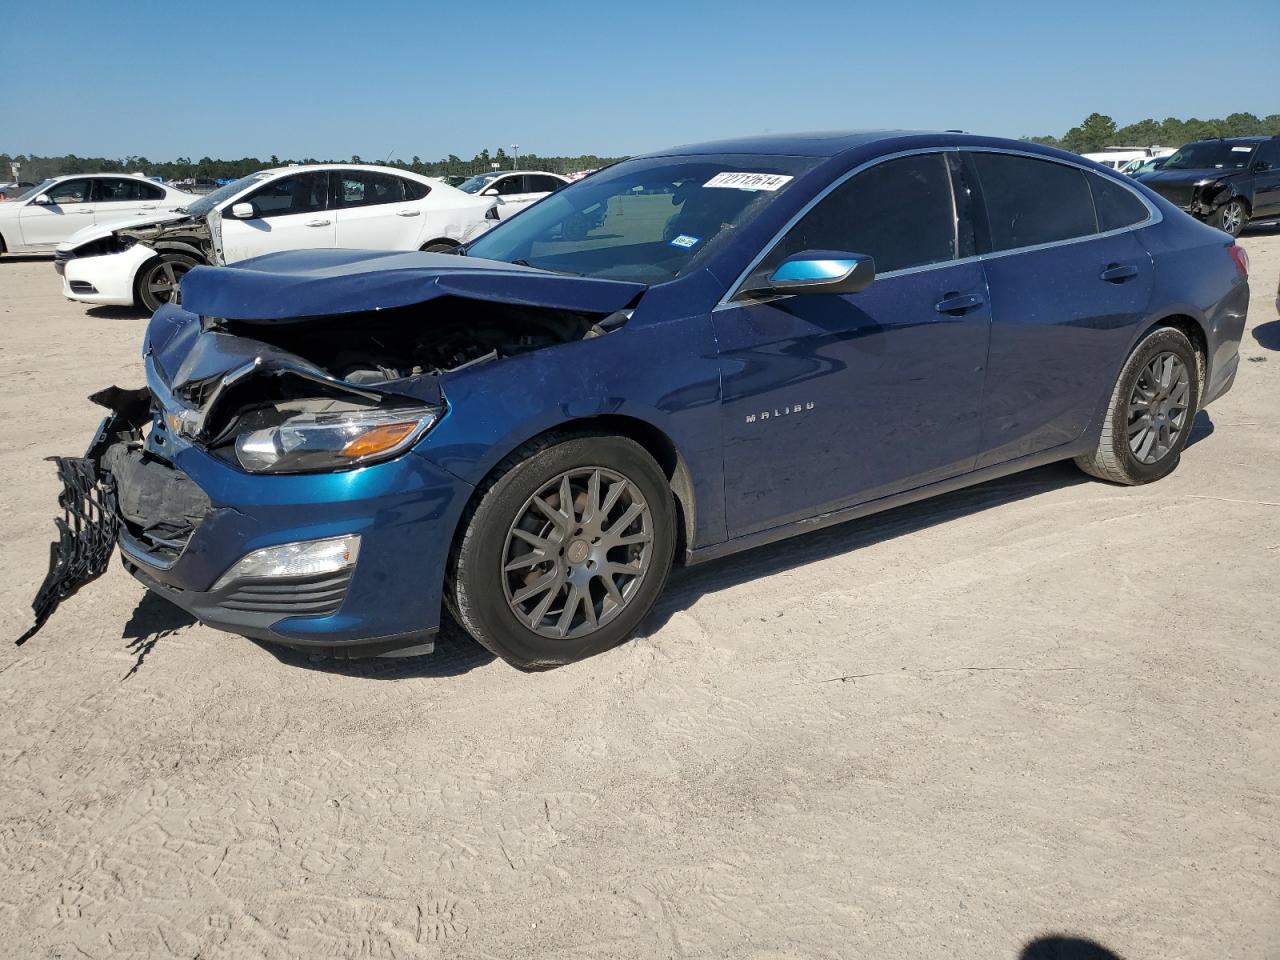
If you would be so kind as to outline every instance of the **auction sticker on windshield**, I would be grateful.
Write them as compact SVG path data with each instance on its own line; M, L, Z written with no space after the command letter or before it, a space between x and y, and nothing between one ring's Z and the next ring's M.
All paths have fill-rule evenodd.
M742 172L721 172L714 176L703 185L707 188L726 188L748 190L757 190L776 191L794 178L792 176Z

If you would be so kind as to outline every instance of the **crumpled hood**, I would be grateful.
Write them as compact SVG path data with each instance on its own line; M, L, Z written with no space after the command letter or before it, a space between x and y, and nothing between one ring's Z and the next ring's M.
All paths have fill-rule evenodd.
M156 226L187 218L187 214L172 212L166 214L112 221L102 224L88 226L77 231L65 240L58 244L56 249L60 251L71 251L86 243L106 238L120 230Z
M1210 168L1209 169L1191 170L1178 169L1172 170L1157 170L1141 175L1136 179L1157 191L1163 186L1174 187L1194 186L1204 181L1215 181L1227 179L1247 172L1242 170L1229 170Z
M225 267L195 267L182 280L183 309L202 316L250 322L287 321L408 306L447 296L605 314L627 308L647 287L641 283L570 276L507 263L447 254L323 249L273 253Z

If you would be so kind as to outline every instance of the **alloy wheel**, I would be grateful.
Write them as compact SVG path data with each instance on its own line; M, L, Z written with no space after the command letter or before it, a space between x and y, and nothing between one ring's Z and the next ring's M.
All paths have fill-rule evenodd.
M151 271L147 279L147 288L152 298L160 304L171 303L177 304L181 303L180 278L189 270L184 264L177 264L170 260L166 260Z
M1144 366L1135 383L1128 405L1128 438L1130 450L1138 461L1145 464L1157 463L1174 449L1187 425L1189 411L1190 373L1182 359L1172 352L1161 352Z
M548 481L522 506L508 532L502 556L502 580L510 610L523 625L542 636L557 639L580 637L595 632L620 614L635 595L652 562L654 529L651 511L636 483L615 471L593 466L571 469Z
M1226 232L1236 235L1242 229L1244 216L1243 207L1239 201L1231 201L1224 210L1222 215L1223 227Z

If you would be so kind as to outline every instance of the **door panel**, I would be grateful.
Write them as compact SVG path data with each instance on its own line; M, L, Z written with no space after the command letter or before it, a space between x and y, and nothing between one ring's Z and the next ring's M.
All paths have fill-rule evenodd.
M336 230L333 211L329 209L327 174L323 172L309 172L270 181L239 202L250 202L258 215L251 219L243 220L226 215L228 211L223 211L222 240L224 262L231 263L272 252L301 249L330 248L336 246Z
M75 179L56 184L43 193L54 202L48 204L26 203L18 215L23 244L29 248L40 250L51 249L77 231L94 224L95 205L92 201L92 181L88 179Z
M713 315L722 358L726 496L730 537L740 536L963 473L973 468L980 438L982 390L988 343L989 315L984 303L953 315L938 312L936 305L959 294L986 301L982 265L971 261L879 278L860 294L791 296L721 309Z
M1133 231L1037 250L996 255L984 262L991 296L992 327L987 400L979 468L1058 446L1079 439L1118 374L1118 359L1147 310L1153 286L1152 260ZM1103 272L1116 267L1134 267L1133 276L1102 279Z
M403 181L391 175L368 171L339 171L335 177L338 207L335 213L337 247L358 249L416 250L416 241L423 227L423 201L406 201Z

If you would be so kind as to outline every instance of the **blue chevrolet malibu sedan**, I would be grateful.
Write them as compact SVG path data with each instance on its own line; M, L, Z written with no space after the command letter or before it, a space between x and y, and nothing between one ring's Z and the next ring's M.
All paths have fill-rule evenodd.
M452 255L331 250L284 253L187 274L182 301L156 313L145 336L146 389L107 389L93 398L112 409L85 457L61 459L66 517L35 612L41 623L58 600L102 570L117 543L126 568L147 586L216 628L296 647L369 655L424 642L439 628L445 607L476 640L519 668L572 662L625 641L652 608L674 562L709 559L1049 462L1073 458L1089 474L1121 485L1154 482L1176 468L1197 412L1232 386L1248 300L1247 258L1228 236L1194 220L1140 184L1081 158L1036 145L954 133L879 132L759 138L683 147L622 162L555 193Z

